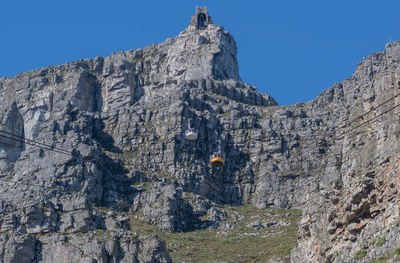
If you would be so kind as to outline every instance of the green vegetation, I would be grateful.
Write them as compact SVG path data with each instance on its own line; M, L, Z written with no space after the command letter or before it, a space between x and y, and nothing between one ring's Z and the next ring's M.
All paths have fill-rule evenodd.
M154 184L152 183L154 182L147 182L143 183L146 185L143 187L144 192L148 192L152 189Z
M137 158L139 152L137 151L124 151L122 152L124 153L120 154L120 159L124 162L122 163L129 164L132 160Z
M399 247L392 253L384 255L379 256L377 259L374 259L369 262L373 263L382 263L386 262L390 259L393 259L398 260L400 255L400 247ZM397 261L392 261L395 262L399 262Z
M380 247L386 242L386 238L385 237L381 238L378 242L377 240L376 245L378 247Z
M374 239L371 241L371 245L374 246L376 244L377 240L378 239Z
M107 213L109 211L109 207L108 209L107 207L94 204L93 203L93 207L100 211L104 213Z
M353 259L358 260L360 260L364 258L367 254L367 250L366 249L362 249L358 251L357 251Z
M242 219L232 219L229 215L226 222L236 227L228 231L224 234L220 234L220 229L213 230L209 229L196 230L190 232L176 233L160 232L155 225L149 225L145 222L132 217L130 222L132 231L138 234L156 234L166 241L168 251L174 262L180 262L184 261L193 262L234 261L247 262L266 262L272 258L282 258L290 254L291 249L295 247L297 235L297 223L301 216L301 212L297 210L271 209L257 209L249 205L242 206L222 206L219 208L230 214ZM272 220L277 221L284 220L291 223L289 226L269 227L257 230L246 225L257 220L261 222L265 220Z
M387 262L387 260L391 257L388 255L382 255L384 256L380 256L379 258L371 260L370 262L373 263L382 263Z
M226 111L224 113L220 114L220 116L226 118L226 119L230 119L230 112Z

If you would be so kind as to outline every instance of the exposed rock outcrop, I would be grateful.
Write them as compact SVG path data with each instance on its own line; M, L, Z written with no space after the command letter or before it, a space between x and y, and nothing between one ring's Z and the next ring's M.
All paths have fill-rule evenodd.
M176 38L143 49L116 53L109 57L78 61L19 74L15 78L0 78L0 129L20 137L42 142L71 153L49 151L4 137L0 139L0 230L0 262L171 262L164 241L153 235L138 235L131 231L131 226L141 219L163 231L181 232L210 227L217 228L227 217L216 204L242 205L249 202L256 208L278 207L303 209L303 216L299 227L298 246L292 251L291 262L363 262L383 256L394 259L398 252L399 193L399 144L398 97L393 98L399 91L400 43L388 45L386 51L373 54L358 65L353 76L323 92L314 101L279 108L272 97L241 81L237 62L235 40L222 27L210 24L201 30L189 27ZM209 167L209 157L217 148L220 139L226 163L222 168ZM248 227L259 229L288 223L284 221L253 221ZM185 140L184 135L189 120L200 135L196 141ZM363 118L355 118L367 112Z

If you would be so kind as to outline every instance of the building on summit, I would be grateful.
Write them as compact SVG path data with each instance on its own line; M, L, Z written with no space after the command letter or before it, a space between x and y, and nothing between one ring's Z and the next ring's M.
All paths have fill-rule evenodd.
M209 16L207 7L198 7L197 5L196 10L196 15L191 17L191 25L195 26L197 30L198 29L205 29L208 25L214 23L212 22L212 18L213 17Z

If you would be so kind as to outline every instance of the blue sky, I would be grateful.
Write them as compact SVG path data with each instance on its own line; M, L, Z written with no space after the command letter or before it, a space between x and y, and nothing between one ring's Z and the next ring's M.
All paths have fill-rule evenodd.
M109 56L112 52L140 48L176 36L188 25L197 5L207 5L215 23L223 26L233 35L237 42L240 73L244 81L257 87L262 92L271 94L282 106L310 100L337 82L351 76L358 62L373 52L384 50L386 43L400 40L400 0L346 0L321 0L287 1L249 0L245 1L227 0L200 1L184 0L149 0L145 1L127 0L59 0L55 1L41 0L1 0L0 5L0 76L13 76L20 72L27 71L49 65L56 65L71 61L99 56Z

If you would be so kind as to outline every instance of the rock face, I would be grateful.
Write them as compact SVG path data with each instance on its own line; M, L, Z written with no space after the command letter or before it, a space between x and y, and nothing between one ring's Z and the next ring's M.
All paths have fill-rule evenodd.
M241 205L249 202L258 208L277 207L302 209L303 215L299 228L298 245L292 252L291 262L366 262L379 257L395 258L399 252L399 162L398 139L400 132L397 107L400 97L393 98L399 91L400 43L388 45L386 51L373 54L358 65L353 76L325 91L312 101L279 108L272 97L241 81L236 56L236 45L233 37L220 26L209 24L202 30L190 26L176 38L138 50L119 52L109 57L78 61L19 74L15 78L0 78L0 128L9 134L0 133L0 262L171 262L164 241L153 235L138 235L130 229L135 220L144 220L164 231L181 232L219 225L223 218L215 204ZM213 168L208 165L211 154L216 151L219 139L225 160L225 167ZM196 141L186 141L184 135L189 122L200 134ZM22 137L46 144L52 151L33 146ZM250 227L265 227L269 222L257 222ZM189 202L187 194L195 196ZM369 113L360 119L356 116Z
M386 45L386 51L376 53L366 58L358 65L355 74L335 88L324 93L319 99L332 97L333 92L340 92L342 96L327 105L335 112L342 112L341 122L352 121L346 128L341 130L335 145L328 150L325 157L321 161L323 169L320 170L318 185L315 190L308 191L303 209L303 218L300 225L298 248L292 252L292 262L369 262L374 259L391 260L388 262L398 262L400 253L399 236L399 166L399 97L400 81L399 77L400 43ZM361 119L356 117L365 114Z

